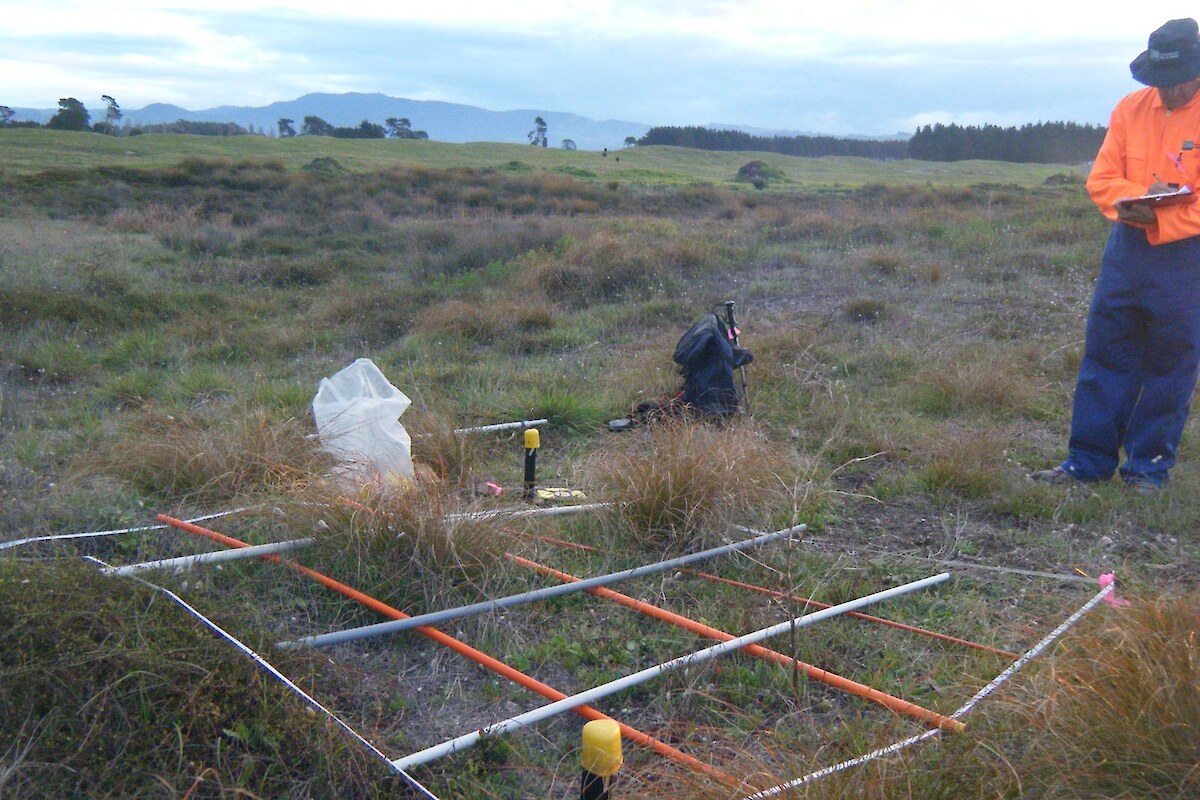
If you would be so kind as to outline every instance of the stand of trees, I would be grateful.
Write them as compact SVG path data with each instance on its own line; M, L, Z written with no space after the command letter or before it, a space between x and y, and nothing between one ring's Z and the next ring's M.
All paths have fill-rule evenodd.
M180 120L171 123L151 124L128 128L127 135L133 136L158 133L199 135L206 136L226 136L249 135L250 131L235 123L201 122Z
M380 139L387 138L428 139L428 134L424 131L413 131L409 120L405 118L388 118L386 127L364 120L356 127L337 127L316 116L306 116L301 127L300 134L312 136L328 136L336 138L359 139ZM295 135L291 119L279 119L279 127L281 136L287 137Z
M386 133L389 138L410 139L428 139L428 135L426 131L420 130L412 130L409 118L396 118L392 117L385 120Z
M1002 128L992 125L977 127L961 127L955 124L926 126L918 129L908 144L910 158L930 161L949 161L980 159L1027 163L1078 163L1093 159L1104 139L1106 127L1060 122L1046 123L1040 122L1019 127Z
M938 125L921 127L908 142L841 138L824 136L762 137L731 130L716 130L699 127L654 127L637 141L638 145L669 145L719 151L738 150L772 152L787 155L812 157L829 156L857 156L882 160L908 158L930 161L954 161L972 159L1033 163L1071 164L1093 160L1107 131L1104 127L1061 122L1039 123L1018 127Z
M637 145L670 145L720 151L742 150L772 152L786 155L811 157L828 156L857 156L882 160L905 158L907 154L907 143L903 141L888 141L864 139L850 139L827 136L761 137L734 130L718 130L693 126L689 127L653 127L637 141Z
M75 98L59 99L59 110L44 126L32 121L14 121L15 112L9 107L0 105L0 127L44 127L57 130L88 131L105 134L134 136L144 134L165 133L216 136L250 135L266 131L256 131L253 125L247 128L232 122L206 122L179 120L171 123L149 124L131 127L127 119L123 127L118 127L123 115L116 100L107 94L101 98L106 105L105 119L90 125L90 114L82 102ZM300 134L356 139L380 139L385 138L428 139L428 134L421 130L412 130L410 121L405 118L388 118L386 127L365 119L356 127L337 127L316 116L306 116ZM279 135L284 138L297 135L292 119L282 118L278 122Z

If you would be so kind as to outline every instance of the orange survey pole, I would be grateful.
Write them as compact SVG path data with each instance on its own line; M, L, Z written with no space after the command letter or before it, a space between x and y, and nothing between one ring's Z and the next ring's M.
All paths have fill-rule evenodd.
M431 626L420 626L414 630L522 686L552 701L563 700L568 696ZM707 776L736 787L744 786L742 781L628 725L615 720L619 726L622 735L630 741L649 748L660 754ZM409 615L332 578L292 561L288 561L273 555L264 555L259 558L282 565L311 578L325 586L391 619L405 619ZM157 520L178 529L213 540L230 547L248 547L247 543L214 531L159 513ZM589 706L583 705L571 709L589 720L612 719Z
M894 711L949 731L958 732L965 730L965 724L938 713L814 666L805 663L755 644L750 644L741 649L754 656L775 662L787 667L800 669L809 677L859 697L876 702ZM720 641L729 641L737 637L686 617L603 587L594 587L585 591L597 596L606 598L651 617L661 620L706 637ZM509 559L543 574L553 576L565 582L579 582L579 578L515 555L505 554Z
M1001 649L898 622L859 612L849 612L844 616L850 616L966 647L980 650L1011 660L1016 660L1018 655ZM829 604L741 582L707 573L689 570L682 571L713 581L724 583L782 599L788 599L821 609L830 608Z

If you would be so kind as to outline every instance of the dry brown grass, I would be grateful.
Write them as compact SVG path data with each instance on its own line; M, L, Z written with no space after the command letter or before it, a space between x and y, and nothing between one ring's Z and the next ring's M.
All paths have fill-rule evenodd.
M698 549L715 544L730 524L752 524L788 507L797 470L795 457L770 441L747 419L726 426L675 420L637 430L618 444L592 457L584 469L619 507L614 517L621 530L647 549Z
M938 360L924 368L914 380L915 400L918 408L929 414L949 416L966 412L1019 413L1030 409L1039 397L1039 390L1024 367L1011 357L984 356L960 353L951 358Z
M481 443L479 437L456 434L454 425L448 416L427 408L413 407L404 414L403 423L411 438L411 453L414 463L427 467L437 479L453 486L458 486L471 479L481 459Z
M333 566L332 570L353 585L379 597L420 592L429 603L453 585L482 581L498 564L510 538L497 518L476 515L458 493L437 480L382 482L353 487L335 479L314 478L296 487L284 506L290 527L317 539L316 554Z
M211 416L198 412L167 414L150 408L127 424L121 434L104 443L103 447L83 453L74 460L72 473L77 479L98 473L120 478L142 490L176 502L221 503L256 495L275 492L319 468L323 462L306 439L308 424L297 419L275 420L262 408L236 407Z
M1018 766L1036 786L1045 787L1044 797L1194 798L1200 796L1200 597L1194 595L1134 602L1131 607L1117 611L1105 608L1095 613L1105 618L1098 630L1069 640L1050 666L1010 699L1008 710L1032 737L1030 748Z

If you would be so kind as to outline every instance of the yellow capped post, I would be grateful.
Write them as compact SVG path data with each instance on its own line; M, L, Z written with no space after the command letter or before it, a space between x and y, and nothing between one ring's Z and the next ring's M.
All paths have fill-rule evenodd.
M540 446L540 434L537 428L531 428L524 431L525 454L524 459L524 490L523 497L528 502L536 501L536 458L537 450Z
M619 770L623 761L621 749L621 738L619 725L611 719L601 719L587 722L583 728L581 800L610 800L611 779Z

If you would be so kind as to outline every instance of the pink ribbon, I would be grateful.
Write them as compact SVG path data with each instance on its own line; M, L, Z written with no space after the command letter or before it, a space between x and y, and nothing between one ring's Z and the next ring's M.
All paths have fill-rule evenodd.
M1117 597L1115 588L1116 584L1115 573L1107 573L1099 575L1098 582L1102 589L1112 585L1115 589L1105 597L1105 602L1115 608L1123 608L1131 605L1130 601L1123 599Z

